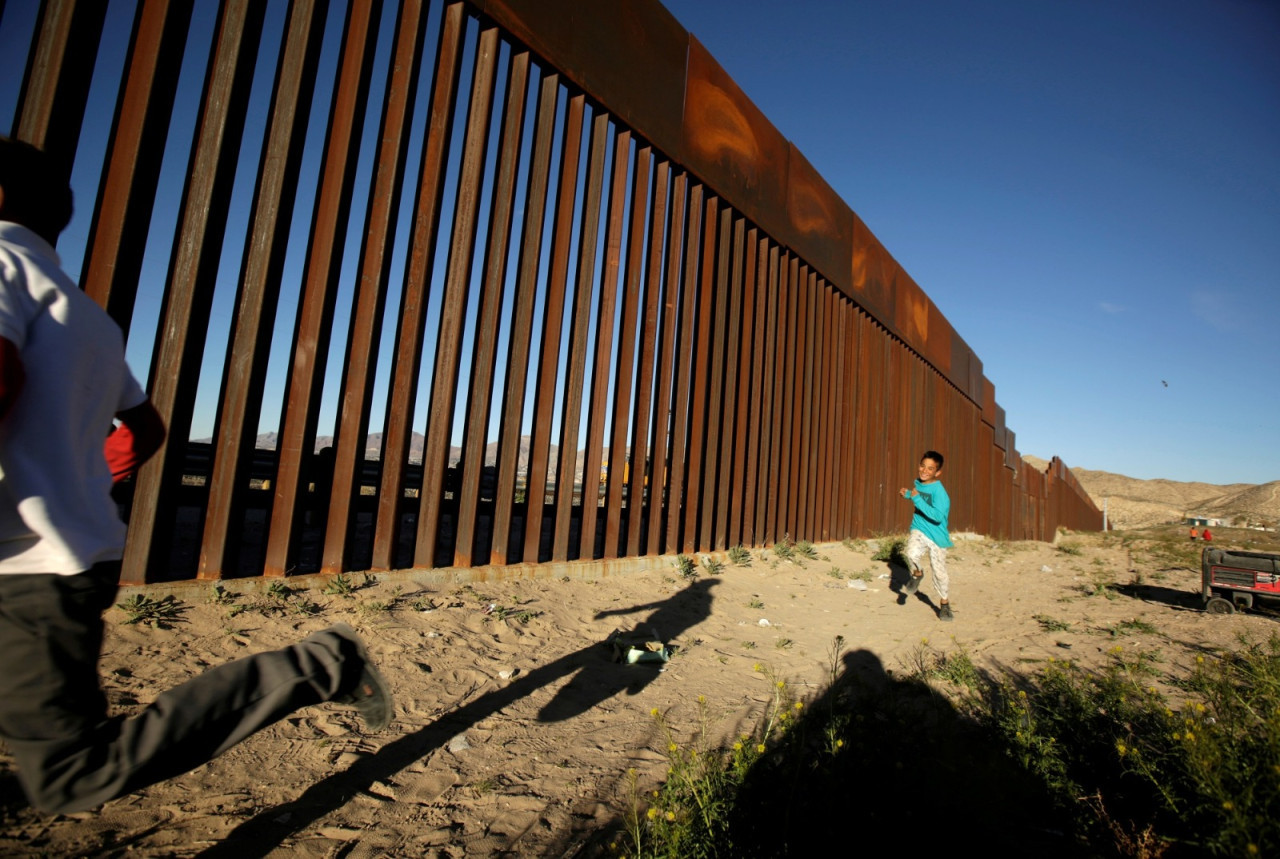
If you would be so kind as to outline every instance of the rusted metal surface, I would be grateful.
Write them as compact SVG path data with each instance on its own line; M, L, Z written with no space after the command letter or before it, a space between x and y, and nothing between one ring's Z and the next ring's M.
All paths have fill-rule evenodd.
M572 510L577 478L579 428L584 391L598 234L602 202L609 120L607 113L597 112L593 118L588 161L588 175L580 222L577 267L573 310L570 322L568 366L563 389L555 500L555 516L552 560L568 561ZM582 500L585 505L597 486L594 475L584 468L582 475ZM622 218L619 204L617 218Z
M612 164L603 267L597 306L590 397L587 420L587 440L582 475L580 537L577 558L591 558L595 556L600 488L606 473L602 468L605 421L610 412L607 401L614 342L614 321L616 314L623 245L626 232L624 217L627 196L627 181L630 165L631 135L621 131L615 137ZM624 328L619 337L624 340L628 335ZM637 153L644 158L647 171L647 153Z
M491 556L495 564L510 561L510 547L516 543L512 534L512 516L521 444L521 433L533 316L536 299L544 220L550 173L555 117L559 86L558 74L544 74L539 89L536 121L525 203L525 209L505 385L503 417L499 429L498 475ZM526 476L525 499L535 498ZM532 501L526 500L526 510L533 507Z
M543 310L543 321L528 471L527 507L523 557L526 564L539 562L545 488L547 481L550 444L561 340L561 329L565 307L570 248L585 103L584 95L576 94L569 98L566 108L561 143L561 165L551 249L552 254Z
M199 504L191 572L208 579L232 574L250 512L264 503L248 481L274 478L261 572L496 564L701 550L901 530L907 511L892 498L927 446L947 451L954 526L1005 536L1049 538L1057 526L1096 528L1101 516L1059 459L1043 473L1025 467L981 362L923 290L696 40L653 0L612 5L566 0L482 0L443 6L421 148L409 151L430 15L424 0L398 0L387 75L373 80L382 9L378 2L296 0L277 56L257 56L266 6L227 0L221 5L158 330L127 333L155 341L152 396L171 427L169 443L136 481L125 575L135 581L168 577L177 501ZM128 329L184 50L194 5L188 0L140 0L85 255L83 287ZM48 3L27 57L16 132L70 156L83 115L103 13L101 4ZM265 375L294 221L309 224L276 455L253 449L269 386ZM227 229L246 244L226 355L203 355L209 313ZM365 212L342 379L325 379L340 279L352 205ZM223 379L204 487L182 488L198 378ZM414 205L406 251L385 402L373 398L401 198ZM270 61L277 70L262 153L239 157L254 67ZM332 73L335 85L323 142L304 141L312 92ZM409 460L424 356L433 368L422 466ZM316 67L329 3L346 14L336 70ZM292 215L300 161L323 145L312 210ZM333 460L314 455L321 402L339 401ZM239 169L258 177L249 217L228 210ZM378 141L360 150L371 88L384 90ZM382 417L381 463L366 458L373 414ZM466 128L454 129L460 80L470 81ZM461 413L461 459L451 463L454 418ZM425 331L431 302L440 305L438 333ZM408 160L419 161L415 189L404 187ZM448 249L446 271L433 274L437 248ZM484 453L496 436L496 469Z
M657 159L648 218L647 262L645 268L644 305L641 324L635 402L632 423L629 473L627 477L627 542L619 552L626 555L641 555L642 526L647 518L650 528L657 524L662 508L662 467L655 456L651 461L650 429L660 426L665 440L667 406L662 381L658 386L658 394L654 395L655 363L658 359L659 318L663 286L664 234L670 198L670 165L665 159ZM609 508L611 515L616 509L611 501ZM660 410L663 417L660 422L656 415Z
M704 440L702 501L698 547L704 549L723 548L722 532L718 528L717 510L723 510L726 501L728 476L722 469L721 453L723 448L725 423L732 420L726 411L726 396L729 386L726 377L727 326L734 312L729 300L739 292L729 282L733 249L733 211L725 206L720 212L716 246L715 285L711 308L710 373Z
M697 334L694 340L694 359L689 405L689 442L685 452L686 472L686 486L682 505L685 511L682 535L682 551L691 552L706 545L699 529L700 514L705 510L701 501L705 490L704 464L707 460L706 449L710 365L713 351L712 336L715 289L716 241L719 219L719 200L713 196L706 200L701 237L701 258L697 278Z
M95 0L64 0L43 3L39 9L34 39L17 105L13 136L43 149L69 168L74 161L107 4Z
M191 158L160 325L159 340L152 362L150 398L168 428L168 437L154 458L138 471L128 540L123 560L121 581L132 584L166 578L176 506L174 499L182 478L183 449L180 441L189 437L201 361L223 239L228 223L228 210L264 13L263 6L243 0L225 3L221 11Z
M690 191L686 226L684 267L681 277L681 308L678 327L679 339L675 357L676 377L672 398L674 411L671 435L672 441L668 487L668 517L665 541L666 551L684 550L685 538L684 526L686 507L693 508L689 502L689 446L692 378L695 359L693 333L697 324L700 237L705 223L714 223L715 200L704 201L702 185L696 183Z
M744 421L746 434L743 464L744 482L740 499L741 519L734 534L729 535L734 545L753 545L757 542L756 534L762 423L761 419L761 402L767 363L764 357L769 243L754 227L748 234L747 251L751 263L747 280L752 296L748 303L750 308L749 340L744 343L744 349L751 358L750 376L740 388L740 401L749 404L741 410L746 416Z
M477 42L471 90L466 121L440 313L423 456L423 479L416 536L415 561L425 566L435 566L440 522L445 500L445 475L450 463L449 440L457 404L464 321L472 277L479 212L484 153L487 149L498 54L498 30L492 27L483 28ZM463 489L457 495L466 495L468 478L475 481L470 488L472 506L478 493L478 459L482 460L484 440L464 435ZM457 530L458 544L454 554L456 564L460 555L469 565L474 533L472 519L465 534L460 524ZM467 475L465 468L468 443L479 446L479 458L473 450L470 454L476 475ZM473 367L493 361L493 357L473 354ZM478 418L482 423L487 417L487 407ZM398 487L385 487L394 490L397 498L400 494ZM473 385L470 396L478 396Z
M390 72L386 83L375 164L364 225L366 239L362 245L343 372L335 447L333 480L320 571L333 574L349 567L349 534L353 521L353 498L359 491L357 475L364 459L391 253L395 237L395 218L401 197L410 126L410 111L415 96L422 51L424 4L421 0L402 0L397 18Z
M457 527L454 565L465 567L473 564L476 519L480 502L480 479L484 461L500 323L499 317L503 301L509 240L511 232L520 143L528 81L529 55L525 50L512 57L509 65L499 162L490 214L482 287L474 350L462 460L462 490L457 506Z
M250 466L255 447L268 359L298 182L328 6L327 0L298 0L290 8L281 61L278 67L264 154L258 176L238 294L233 336L230 342L222 390L204 533L196 575L203 579L217 579L237 566Z
M730 498L729 529L726 535L726 545L737 546L743 544L744 508L754 508L754 482L755 436L750 417L758 415L758 402L752 402L752 385L759 382L759 351L756 347L758 328L756 323L758 258L763 257L762 248L757 231L754 227L746 233L743 251L745 267L742 283L744 289L741 331L741 337L731 339L731 345L736 351L739 364L735 417L734 454L729 472L733 479L733 491Z
M680 497L679 481L673 481L674 468L668 466L668 451L672 449L677 431L682 435L682 423L672 423L673 381L677 372L676 347L681 338L681 330L678 325L682 303L682 264L686 256L679 249L689 247L682 242L686 211L693 212L695 221L700 199L687 210L688 176L680 171L672 184L672 199L668 230L662 318L651 449L651 459L649 528L646 545L648 554L658 554L674 543L675 539L668 526L675 518L667 512L678 508ZM686 361L679 366L688 366Z
M634 444L628 449L632 401L632 387L636 372L636 345L641 323L639 313L646 245L646 220L650 206L652 151L650 146L638 145L632 178L631 215L623 280L622 311L614 383L614 403L612 408L611 435L606 465L607 489L605 508L606 523L602 558L613 558L619 555L619 529L622 515L623 489L639 485L634 476L645 472L644 448ZM641 495L628 492L628 504L639 510L642 503ZM650 340L647 351L651 362L652 344Z
M431 278L444 188L444 172L452 129L465 21L462 4L456 3L445 9L437 48L432 92L420 165L412 231L391 368L391 381L383 429L382 470L375 521L371 566L375 569L391 569L402 526L401 511L404 506L404 474L410 451Z
M120 101L108 144L106 163L90 229L80 281L82 289L108 312L128 337L169 126L192 9L192 0L142 0L136 12L131 50L121 86Z
M282 577L293 568L297 555L305 496L311 482L304 463L312 454L315 442L342 258L341 234L346 228L352 204L352 194L377 35L376 24L382 8L381 2L350 5L344 25L342 49L330 111L322 168L315 202L284 401L285 405L277 446L279 460L263 574ZM326 491L319 478L315 481L317 497Z

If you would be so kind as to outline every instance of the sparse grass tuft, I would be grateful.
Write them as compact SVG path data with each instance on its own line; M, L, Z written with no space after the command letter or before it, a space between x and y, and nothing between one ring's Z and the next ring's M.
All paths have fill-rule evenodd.
M724 564L718 560L709 555L703 555L700 562L705 571L708 576L718 576L723 572Z
M691 580L697 578L698 574L697 568L693 560L684 554L678 554L673 563L673 566L679 575L687 580Z
M876 552L872 556L872 560L886 562L905 567L910 566L905 556L906 536L880 538Z
M736 545L728 550L728 558L733 564L741 566L750 566L752 558L750 551L740 545Z
M1066 631L1070 629L1071 625L1070 623L1056 619L1046 615L1037 614L1032 617L1036 620L1044 631L1052 632L1057 631Z
M132 598L118 603L117 607L126 614L125 625L145 624L157 629L167 629L174 623L184 621L183 615L189 608L171 594L157 600L142 594L135 594Z

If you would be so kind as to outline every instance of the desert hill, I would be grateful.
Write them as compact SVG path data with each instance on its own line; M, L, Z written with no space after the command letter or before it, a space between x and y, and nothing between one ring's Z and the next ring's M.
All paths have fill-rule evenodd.
M1113 528L1133 528L1178 521L1192 514L1221 519L1238 524L1263 524L1273 526L1280 522L1280 480L1264 484L1233 484L1221 485L1198 482L1181 482L1162 479L1144 480L1108 472L1072 467L1072 472L1100 509L1108 498L1108 515ZM1024 454L1023 460L1041 470L1047 467L1048 461Z

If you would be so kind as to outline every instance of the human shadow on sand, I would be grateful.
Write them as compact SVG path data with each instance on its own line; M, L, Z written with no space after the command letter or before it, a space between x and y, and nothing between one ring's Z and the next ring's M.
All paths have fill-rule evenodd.
M976 850L983 856L1034 856L1050 859L1087 855L1072 838L1069 821L1054 807L1042 786L1005 753L980 726L924 681L890 675L873 652L859 649L842 655L836 680L802 708L802 714L770 752L754 761L731 800L722 806L724 828L709 855L727 855L736 859L841 855L898 856L944 855ZM581 848L580 855L602 854L627 824L621 815ZM568 837L543 855L574 847Z
M636 694L660 674L661 664L614 664L610 649L596 642L521 675L511 683L479 697L418 730L384 745L378 752L316 782L294 800L265 808L236 827L224 840L197 855L204 857L263 857L288 837L342 806L360 792L390 778L486 718L550 684L567 677L571 678L536 715L539 722L555 722L575 717L619 693ZM711 616L711 590L721 580L713 578L699 580L664 601L596 614L596 618L653 611L635 625L642 630L657 629L668 642Z

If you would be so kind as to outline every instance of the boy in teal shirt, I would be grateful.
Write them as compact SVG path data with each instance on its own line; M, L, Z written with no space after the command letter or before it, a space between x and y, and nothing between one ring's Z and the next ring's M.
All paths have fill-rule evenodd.
M925 552L929 554L935 587L940 598L939 619L950 622L954 619L949 600L949 580L946 568L946 549L953 545L948 533L949 497L939 478L944 464L943 455L930 449L922 455L918 470L918 477L913 488L900 490L903 497L914 502L914 513L905 552L911 567L911 576L902 591L907 595L915 594L923 578L919 563Z

